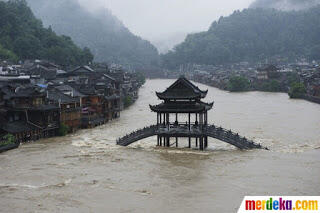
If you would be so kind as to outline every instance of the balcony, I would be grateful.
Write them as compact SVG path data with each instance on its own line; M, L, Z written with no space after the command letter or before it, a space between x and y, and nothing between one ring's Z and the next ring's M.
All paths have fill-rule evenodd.
M52 122L48 123L48 124L46 128L46 130L52 129L56 129L59 128L59 122Z
M8 103L7 102L6 106L13 109L22 110L37 110L42 111L55 110L59 109L59 108L58 104L45 104L41 105L25 104Z
M167 125L159 124L158 127L157 134L165 134L174 135L178 137L192 136L196 136L204 134L203 133L201 126L193 124L191 125L189 130L189 125L184 123L180 123L178 124L173 124Z

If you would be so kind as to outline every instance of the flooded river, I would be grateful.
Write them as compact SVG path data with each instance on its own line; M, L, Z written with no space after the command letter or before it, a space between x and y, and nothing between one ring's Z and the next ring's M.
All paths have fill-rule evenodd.
M206 101L215 101L214 109L209 112L209 122L237 132L270 148L271 151L260 150L240 151L225 143L211 139L209 141L209 149L204 152L182 148L188 143L180 142L181 149L156 148L156 137L148 138L129 147L120 147L115 145L116 139L132 131L156 123L156 115L150 111L149 104L159 103L154 91L162 91L174 81L168 80L150 80L140 89L140 98L135 104L121 113L121 118L94 129L82 130L66 137L48 139L22 145L19 149L0 154L0 212L162 212L236 212L244 195L319 195L320 189L320 105L300 100L290 100L286 94L254 92L242 93L230 93L199 84L201 89L209 89Z

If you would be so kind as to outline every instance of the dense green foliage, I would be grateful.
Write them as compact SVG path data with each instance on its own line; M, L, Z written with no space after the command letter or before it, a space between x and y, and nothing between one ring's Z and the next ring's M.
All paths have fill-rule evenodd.
M0 142L0 146L4 146L8 145L13 144L16 142L15 138L12 134L8 134L4 136L3 139L5 140L1 141Z
M27 0L35 14L42 19L46 26L50 26L58 33L70 36L76 43L82 47L88 46L93 53L97 62L102 62L122 64L124 67L129 68L154 67L159 65L159 55L157 49L149 42L134 35L107 9L101 9L100 11L90 12L85 8L82 7L77 0Z
M289 73L288 73L286 77L288 80L288 85L291 85L297 82L300 82L300 78L298 73L296 72L291 72Z
M283 10L300 10L305 9L316 6L316 5L320 3L320 1L318 0L256 0L249 6L252 8L273 8Z
M138 73L135 73L137 80L140 85L144 85L146 81L146 78L144 74L140 72L136 72Z
M133 103L132 97L128 95L126 96L125 96L123 100L124 106L124 108L126 108L132 105Z
M290 98L303 98L306 93L306 89L303 83L299 83L295 82L297 83L293 83L290 88L289 93Z
M282 90L282 88L280 82L276 80L269 80L271 81L266 81L261 84L260 82L258 86L257 84L256 87L258 90L269 92L281 92Z
M31 59L47 59L61 65L73 65L86 64L94 59L88 48L82 50L75 45L69 37L65 36L58 36L53 32L51 28L44 28L41 21L35 18L31 10L28 6L25 0L10 0L7 2L0 1L0 59L20 60Z
M58 131L58 135L61 136L66 136L68 133L70 128L68 127L70 126L68 126L63 123L61 123Z
M18 57L11 51L2 47L0 43L0 59L12 61L14 62L18 60Z
M176 46L174 50L162 56L162 62L165 67L170 68L176 68L181 64L193 63L202 64L221 64L234 63L243 61L254 62L277 59L285 61L291 61L300 57L306 57L309 59L320 59L320 6L306 10L286 12L273 9L246 9L241 12L236 11L228 17L222 17L217 21L212 24L208 31L194 34L188 35L184 42Z
M232 92L236 92L245 91L249 90L250 86L250 84L249 80L244 77L236 76L234 76L230 78L227 85L227 89Z

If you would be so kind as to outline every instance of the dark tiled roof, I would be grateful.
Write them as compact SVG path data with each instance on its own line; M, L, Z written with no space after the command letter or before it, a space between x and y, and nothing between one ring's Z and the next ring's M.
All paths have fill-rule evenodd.
M8 85L1 88L1 89L4 94L4 99L9 99L17 97L30 97L35 96L40 97L45 95L45 92L46 90L37 86L32 85L20 86L10 85Z
M193 102L171 102L167 103L163 103L155 106L150 105L151 110L157 112L163 112L178 113L201 112L206 111L212 109L213 105L213 103Z
M181 77L175 82L167 89L162 93L156 93L159 98L162 99L191 99L204 98L207 94L208 91L203 91L201 90L196 86L184 77Z
M73 97L84 97L87 95L85 95L80 92L79 92L78 88L74 87L76 86L72 86L65 84L64 85L60 85L55 87L57 89L61 91L61 92L72 91L73 93Z
M35 65L33 66L27 70L26 69L26 73L30 74L31 75L39 75L44 78L47 79L55 79L57 74L57 70L55 69L50 69L44 66L40 65Z
M108 100L113 100L120 99L120 96L114 95L110 95L112 96L105 96L105 99Z
M78 98L74 98L70 96L66 95L60 91L56 89L52 89L54 90L49 90L48 93L48 97L47 97L48 99L58 103L58 102L63 103L70 103L79 102L79 99Z
M46 105L41 105L34 107L29 108L30 110L37 111L46 111L55 110L59 110L59 106L52 104L44 104Z
M1 128L6 131L6 132L15 134L16 133L28 132L31 131L40 129L24 121L16 121L14 122L10 122L6 124L2 127Z

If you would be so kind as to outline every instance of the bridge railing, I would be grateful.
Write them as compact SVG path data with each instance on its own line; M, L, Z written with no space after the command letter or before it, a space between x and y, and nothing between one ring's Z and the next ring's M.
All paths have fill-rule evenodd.
M146 127L136 130L131 133L124 136L118 139L117 140L117 144L120 144L122 142L126 142L140 136L146 136L155 134L155 133L158 128L158 126L156 125L151 125L153 126Z
M218 138L222 138L225 140L229 140L225 142L229 142L241 148L260 148L269 149L265 147L264 147L260 144L241 136L237 133L235 133L230 130L225 129L221 127L218 127L214 125L210 125L204 128L207 132L208 134L212 134Z
M213 137L231 144L241 149L260 148L268 149L259 144L255 143L254 141L250 140L245 137L242 137L238 134L224 128L213 125L208 125L210 126L204 126L202 133L208 136ZM157 131L162 129L166 131L171 129L166 126L158 125L153 125L151 126L142 128L122 137L117 140L117 144L126 146L136 141L140 140L144 138L149 137L158 133ZM174 129L191 131L187 128L189 127L182 126L178 126L176 125ZM199 129L200 131L200 128L196 128Z

